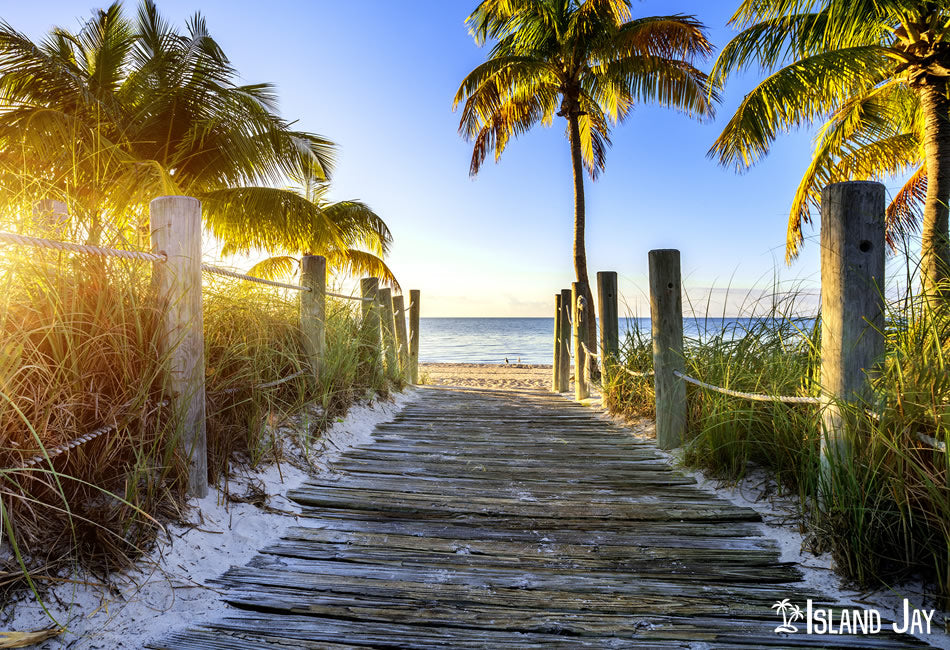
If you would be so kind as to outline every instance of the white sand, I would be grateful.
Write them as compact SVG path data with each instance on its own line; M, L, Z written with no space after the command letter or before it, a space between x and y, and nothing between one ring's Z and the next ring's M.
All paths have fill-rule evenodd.
M498 389L527 389L548 390L551 385L552 366L546 365L512 364L500 365L465 363L420 363L420 377L426 384L446 386L456 386Z
M174 525L160 539L156 549L139 563L140 570L117 577L113 590L91 585L63 584L51 591L44 600L55 621L51 621L31 594L14 605L5 604L0 617L0 631L28 632L58 625L67 626L66 632L38 647L98 649L138 648L166 633L237 611L225 604L209 580L219 577L229 568L246 564L262 547L279 538L287 528L297 523L297 508L286 497L287 491L301 484L308 476L307 463L318 472L348 447L368 440L375 424L391 420L403 405L415 397L410 390L390 402L352 408L346 418L334 424L319 441L321 448L304 451L285 446L285 456L290 462L272 464L249 476L230 479L228 489L233 494L242 495L249 484L260 487L269 495L270 512L249 504L225 502L220 489L213 489L205 499L193 500L189 526ZM306 417L301 417L296 425L306 426ZM81 575L70 578L83 581Z

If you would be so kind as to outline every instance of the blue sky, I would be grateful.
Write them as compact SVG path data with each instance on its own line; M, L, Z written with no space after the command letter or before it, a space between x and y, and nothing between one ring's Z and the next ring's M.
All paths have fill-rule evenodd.
M574 279L571 259L573 206L569 151L562 120L511 142L499 164L487 163L475 180L467 176L471 149L457 134L458 115L451 110L451 100L465 74L484 59L485 51L476 47L463 22L476 0L428 0L412 3L384 0L325 1L158 0L160 12L179 26L198 8L246 81L277 84L283 115L341 145L331 197L364 199L387 221L396 238L390 262L405 289L423 290L423 316L550 316L555 293ZM733 286L725 310L731 313L750 288L770 285L773 274L817 288L818 254L816 242L808 242L800 259L789 269L783 264L787 211L812 147L808 130L780 137L768 158L741 176L707 158L705 153L757 76L752 74L732 80L713 123L700 124L669 110L643 105L614 130L605 175L587 186L588 255L591 278L600 269L620 272L622 295L632 311L644 316L648 250L673 247L682 251L684 281L691 300L702 305L711 296L714 311L721 311L723 287ZM41 3L3 1L0 17L37 39L54 24L75 28L98 3L93 0L45 0ZM706 23L718 48L734 33L725 25L736 3L712 0L647 0L633 4L636 15L693 13Z

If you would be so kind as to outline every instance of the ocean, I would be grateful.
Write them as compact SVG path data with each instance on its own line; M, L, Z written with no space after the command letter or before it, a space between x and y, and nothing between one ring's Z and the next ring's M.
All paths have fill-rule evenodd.
M420 322L420 362L501 364L508 363L552 364L554 318L422 318ZM684 335L689 338L703 338L736 326L740 329L754 321L747 318L685 318L684 323ZM629 329L638 328L646 336L650 335L650 318L621 319L620 323L621 341Z

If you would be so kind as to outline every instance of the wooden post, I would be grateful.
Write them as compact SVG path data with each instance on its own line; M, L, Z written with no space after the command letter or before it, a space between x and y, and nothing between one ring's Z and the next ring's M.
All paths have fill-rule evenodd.
M552 392L558 392L560 384L560 378L561 370L560 366L561 358L560 332L561 328L561 295L555 293L555 311L553 339L554 340L553 353L552 376Z
M39 233L46 235L62 235L62 231L69 219L67 204L62 201L51 199L43 199L34 203L33 212L34 226Z
M153 250L167 255L167 262L153 264L153 279L162 307L161 339L164 353L168 358L169 394L179 448L188 460L187 494L200 498L206 496L208 489L207 450L205 419L205 372L202 304L201 239L201 204L197 199L183 196L163 196L150 202L150 225Z
M382 343L385 354L387 372L391 374L398 375L398 358L395 340L395 326L392 299L392 290L389 288L380 288L377 293L377 297L380 307L380 315L382 323L381 331L382 333Z
M587 340L589 333L589 320L592 316L592 306L587 304L587 298L588 288L586 283L574 282L572 286L572 304L574 305L573 334L575 393L575 400L580 401L586 399L589 395L586 377L588 359L584 348L584 344L590 345Z
M570 316L572 303L572 291L569 289L563 289L560 293L561 316L559 333L560 347L560 362L559 367L560 371L557 392L563 393L569 391L570 379L570 367L571 363L570 354L571 339L572 335Z
M363 353L365 362L370 364L374 373L379 373L381 369L381 324L379 304L377 295L379 281L376 277L361 278L360 284L361 288L361 307L363 342L365 348Z
M606 367L608 358L616 359L619 351L618 286L618 276L617 272L603 271L597 273L598 300L600 327L600 348L602 356L603 366Z
M685 432L687 407L685 382L675 376L674 371L684 372L682 299L681 290L680 255L679 250L651 250L649 254L649 275L656 414L656 434L658 448L667 450L681 446Z
M301 262L301 284L311 290L300 292L300 314L304 351L311 365L315 378L319 381L326 349L325 334L326 302L326 260L324 256L304 255Z
M823 189L821 199L821 335L822 477L827 480L835 465L851 461L851 441L842 404L861 403L871 395L867 375L884 354L884 304L885 242L884 235L885 189L881 183L857 181L832 184Z
M395 331L398 350L399 367L402 377L408 378L409 372L409 353L404 298L403 294L397 296L393 296L392 300L395 323Z
M410 290L409 323L409 339L410 343L409 354L409 380L410 384L414 385L418 384L419 380L418 364L419 360L420 318L420 290Z

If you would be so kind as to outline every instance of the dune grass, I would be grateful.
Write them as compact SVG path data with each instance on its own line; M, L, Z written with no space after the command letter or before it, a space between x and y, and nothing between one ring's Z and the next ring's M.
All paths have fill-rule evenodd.
M100 578L127 567L149 547L164 523L183 515L185 467L177 452L169 413L149 264L112 258L92 258L42 250L6 251L0 262L0 327L3 333L0 359L0 596L25 586L36 588L65 569L81 568ZM255 388L311 368L303 358L297 295L241 281L214 279L204 286L207 424L210 480L225 481L229 468L253 467L280 453L279 425L308 405L318 405L317 416L296 441L309 446L331 420L365 397L384 396L404 383L397 370L361 362L369 353L361 339L358 307L343 301L328 302L327 354L319 382L311 371L289 382L265 388ZM108 423L116 428L61 455L51 456L50 451ZM43 459L27 468L28 461L36 457Z
M832 473L833 481L821 488L819 407L812 405L748 401L688 385L688 439L684 451L684 463L729 480L739 480L753 467L765 469L786 492L797 496L801 505L801 523L814 549L831 551L837 570L861 585L887 585L917 575L931 581L945 605L950 599L950 461L947 454L921 441L919 433L946 444L950 425L950 375L946 360L950 346L950 312L945 305L924 306L920 298L907 296L888 304L886 353L873 377L874 399L865 404L846 406L853 428L853 461ZM785 293L765 302L752 321L732 324L722 332L685 341L686 374L716 385L737 390L778 395L818 396L820 389L820 320L797 318L796 295ZM603 381L605 403L611 411L628 416L654 416L652 377L634 378L617 368L608 368ZM620 363L633 370L644 371L653 367L650 333L633 330L621 346Z

